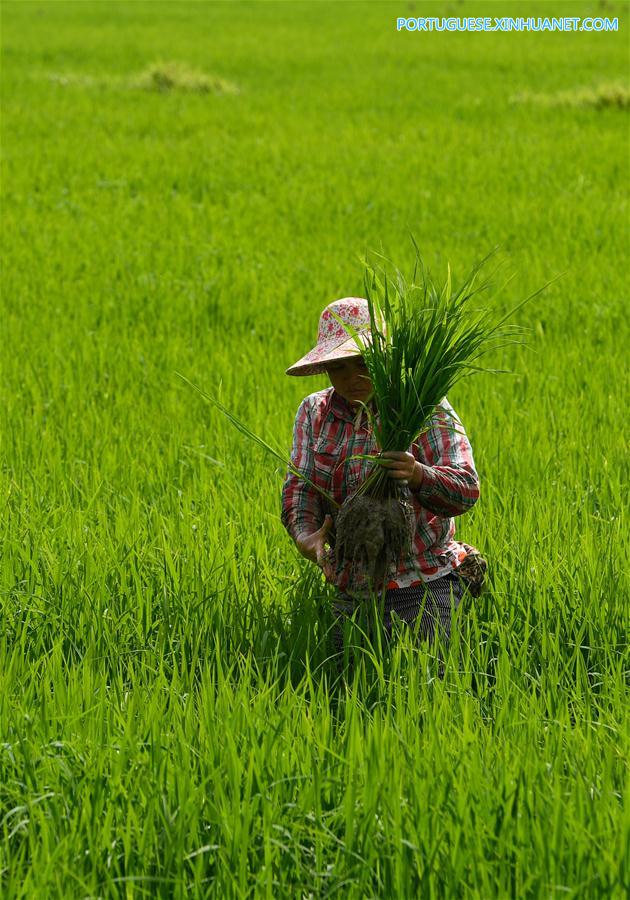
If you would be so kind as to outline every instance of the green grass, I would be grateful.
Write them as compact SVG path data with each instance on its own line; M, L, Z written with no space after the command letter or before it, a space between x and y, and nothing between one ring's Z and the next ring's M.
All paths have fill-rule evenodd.
M549 96L628 81L627 5L574 2L569 15L619 15L618 34L395 34L401 4L4 3L2 13L2 374L0 653L0 893L4 897L623 897L629 886L628 739L627 316L628 120L625 108L511 102L520 93ZM473 443L483 496L457 529L490 559L490 590L463 609L444 680L436 679L432 647L414 651L406 636L388 652L368 652L347 684L327 657L331 594L316 569L298 556L278 519L282 471L174 374L181 371L274 445L289 448L294 413L302 397L327 381L285 378L283 370L311 347L322 307L362 289L361 255L373 248L406 265L413 259L409 230L436 274L463 273L496 244L515 277L501 298L504 311L560 273L565 275L514 317L528 332L529 347L507 347L488 361L515 374L469 378L449 396ZM239 93L130 91L129 81L162 59L237 87ZM435 4L434 15L516 15L512 4ZM566 3L524 3L517 15L567 15Z

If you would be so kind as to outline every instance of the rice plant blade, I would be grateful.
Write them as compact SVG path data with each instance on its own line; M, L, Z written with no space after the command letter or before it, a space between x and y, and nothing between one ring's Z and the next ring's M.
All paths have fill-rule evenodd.
M536 291L521 301L498 321L492 330L495 331L503 325L510 317L527 303L544 291L547 287L565 275L567 270L564 272L560 273Z
M204 400L212 405L221 412L240 433L284 464L290 471L323 496L334 508L339 508L340 504L326 491L318 486L307 477L282 453L252 431L226 408L218 399L204 391L182 374L176 371L175 374L196 391Z

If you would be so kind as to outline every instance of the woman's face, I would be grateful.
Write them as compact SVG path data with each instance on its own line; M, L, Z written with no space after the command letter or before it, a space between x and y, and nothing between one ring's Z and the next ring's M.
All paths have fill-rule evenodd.
M367 368L361 355L357 354L356 356L338 360L326 364L326 370L333 387L345 400L354 405L366 401L372 392L372 385Z

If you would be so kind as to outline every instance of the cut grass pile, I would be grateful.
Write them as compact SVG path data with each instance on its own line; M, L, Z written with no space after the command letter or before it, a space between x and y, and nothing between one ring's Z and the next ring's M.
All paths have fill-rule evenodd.
M97 76L74 72L52 72L48 74L48 81L61 87L112 88L147 91L164 93L228 94L239 94L239 87L229 80L212 75L182 62L174 61L159 61L148 66L137 74L126 77L114 76Z
M229 93L238 93L237 86L225 79L209 75L186 64L174 61L166 61L152 64L135 78L130 80L128 85L141 89L160 92L181 91L185 92L222 94Z
M626 109L630 106L630 87L627 83L613 82L600 84L593 86L583 86L562 90L552 93L538 93L526 90L515 94L510 100L514 103L527 103L547 107L591 107L597 109L611 108Z

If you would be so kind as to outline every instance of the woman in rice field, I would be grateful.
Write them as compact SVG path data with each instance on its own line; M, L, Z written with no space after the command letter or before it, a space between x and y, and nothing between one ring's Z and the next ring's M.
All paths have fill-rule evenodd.
M369 309L365 298L346 298L331 303L320 316L317 345L287 370L288 375L305 376L327 372L332 387L307 395L298 408L293 434L292 463L312 484L287 471L282 493L282 521L303 556L321 567L327 580L339 589L333 606L337 622L332 638L337 652L343 651L343 618L353 614L369 592L368 581L335 566L334 552L325 546L331 543L336 511L312 485L324 490L340 504L361 484L370 468L369 460L350 458L362 454L374 454L378 450L362 402L376 413L371 397L372 384L356 343L335 317L359 331L369 330ZM455 517L468 511L479 497L479 484L470 444L457 417L457 432L453 428L453 409L445 398L437 409L428 430L419 437L406 452L383 452L389 476L407 485L416 520L411 552L386 577L383 609L385 633L391 635L393 611L409 625L418 629L419 638L431 641L439 630L441 638L450 638L452 609L458 607L466 589L475 597L480 593L487 564L475 548L455 540Z

